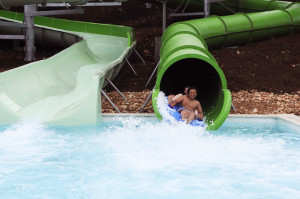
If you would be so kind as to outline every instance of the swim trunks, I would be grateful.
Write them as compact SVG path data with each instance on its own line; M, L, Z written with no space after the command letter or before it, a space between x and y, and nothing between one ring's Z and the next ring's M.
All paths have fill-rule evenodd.
M184 110L185 110L190 113L194 113L194 112L189 110L184 107L179 107L181 108L176 109L179 113Z

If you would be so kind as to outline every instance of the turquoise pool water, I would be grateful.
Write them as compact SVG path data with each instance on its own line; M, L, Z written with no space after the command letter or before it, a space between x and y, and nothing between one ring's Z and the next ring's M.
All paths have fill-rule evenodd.
M202 129L181 124L172 124L160 123L155 120L145 120L133 118L127 118L114 121L107 121L98 126L64 127L47 126L36 123L25 123L0 127L0 188L1 198L90 198L134 199L149 198L154 199L227 198L300 198L300 128L275 119L228 119L222 127L216 132L207 132Z

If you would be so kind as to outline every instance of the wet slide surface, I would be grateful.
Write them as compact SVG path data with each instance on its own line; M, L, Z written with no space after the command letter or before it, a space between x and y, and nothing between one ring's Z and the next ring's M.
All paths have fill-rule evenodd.
M100 91L106 84L105 78L113 79L118 73L135 44L133 30L128 27L80 22L42 17L37 17L34 22L38 28L35 33L37 40L41 39L43 43L47 43L51 45L61 45L61 43L74 44L57 54L45 60L34 62L15 69L4 72L0 74L0 124L8 124L30 119L39 120L48 124L67 125L95 124L101 122L101 98ZM0 18L9 21L22 21L22 14L5 11L0 11ZM5 26L0 32L2 34L10 29ZM14 29L10 31L14 34Z

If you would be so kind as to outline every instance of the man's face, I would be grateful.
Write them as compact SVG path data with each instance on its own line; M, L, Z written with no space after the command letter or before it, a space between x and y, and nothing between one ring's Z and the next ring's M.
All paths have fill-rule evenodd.
M188 95L190 97L188 98L195 99L197 95L197 93L195 89L191 89Z

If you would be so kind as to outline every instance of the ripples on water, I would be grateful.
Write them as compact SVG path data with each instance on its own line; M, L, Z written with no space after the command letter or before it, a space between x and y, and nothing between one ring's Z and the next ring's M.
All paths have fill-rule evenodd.
M152 121L144 121L133 117L105 123L95 127L87 126L65 128L61 127L51 127L35 123L23 123L10 126L1 126L0 131L0 192L2 198L153 198L288 198L300 198L300 136L293 130L274 125L273 122L226 124L218 132L207 132L201 128L189 126L181 123L168 123Z

